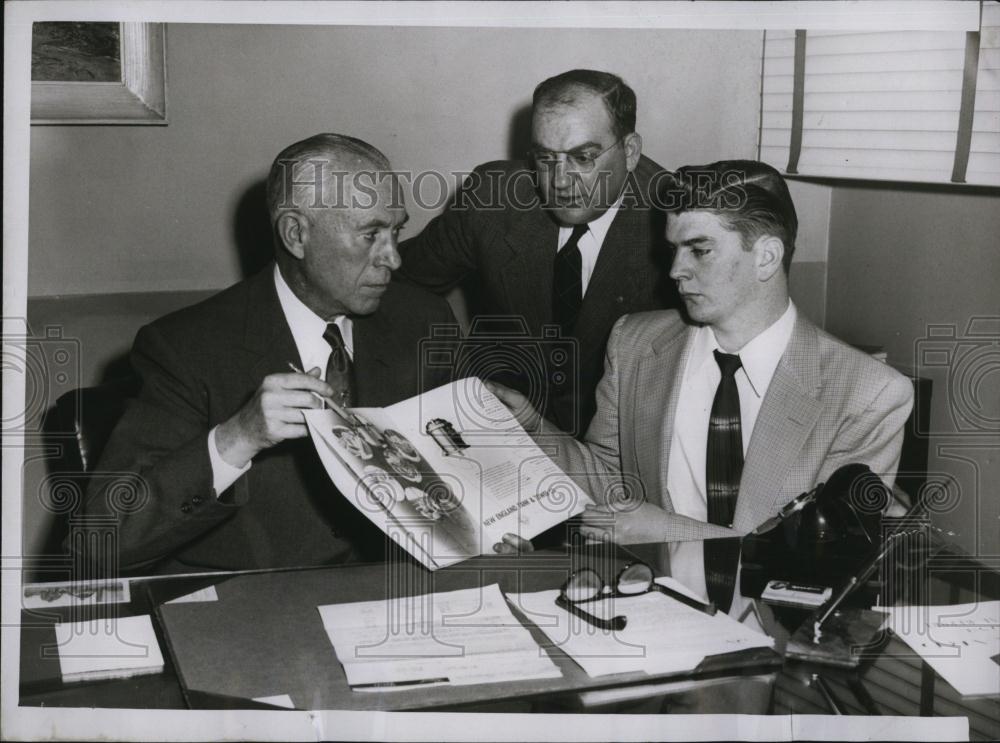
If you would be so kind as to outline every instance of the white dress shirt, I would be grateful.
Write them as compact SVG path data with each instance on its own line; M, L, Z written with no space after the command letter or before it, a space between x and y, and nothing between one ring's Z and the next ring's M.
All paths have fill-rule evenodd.
M287 284L276 265L275 270L275 282L278 298L292 334L301 362L300 368L305 371L318 366L325 380L326 367L332 349L323 336L328 322L314 312L297 297ZM338 315L333 321L340 330L349 355L353 360L353 323L346 315Z
M688 342L688 355L680 387L669 454L667 484L670 501L676 513L707 523L706 464L707 435L713 400L722 377L712 351L721 349L711 328L702 326L694 332ZM776 369L792 335L797 315L795 305L789 301L788 307L779 319L737 351L742 365L735 375L740 401L743 452L746 453L761 406ZM706 594L700 542L671 544L671 574L696 591ZM738 610L738 596L734 601L732 612ZM697 560L693 554L696 547Z
M276 264L274 271L275 286L282 311L291 331L298 354L299 367L305 371L318 367L324 380L331 347L323 337L328 323L302 302L288 286ZM243 468L235 467L221 458L216 441L216 426L209 432L209 453L213 477L213 487L218 496L251 467L249 461ZM333 321L340 330L349 356L353 359L353 328L351 320L345 315L339 315Z
M599 217L588 224L588 231L581 236L578 243L582 261L582 296L585 294L602 246L609 229L623 200L624 190L609 209ZM569 239L572 233L573 227L560 227L557 244L557 251L562 249Z

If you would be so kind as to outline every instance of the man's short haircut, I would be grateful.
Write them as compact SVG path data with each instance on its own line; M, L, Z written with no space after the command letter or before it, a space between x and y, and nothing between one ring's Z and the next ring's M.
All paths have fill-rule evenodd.
M547 106L576 104L581 93L597 95L603 100L613 121L616 136L623 137L635 131L636 115L636 93L617 75L600 71L581 69L574 69L544 80L535 88L533 96L533 110Z
M266 197L268 210L272 225L276 222L280 210L293 205L305 206L314 202L314 191L300 205L294 194L285 194L287 183L303 181L308 184L315 183L313 167L323 167L324 188L328 187L331 171L354 171L358 169L351 164L360 160L363 167L371 167L382 170L389 170L390 164L385 155L375 147L357 138L335 133L320 133L290 145L282 150L273 161L266 183ZM328 204L334 194L325 197ZM310 184L303 188L312 189ZM290 167L292 176L287 172Z
M726 160L704 165L680 167L667 182L667 188L659 194L660 203L664 204L668 214L678 214L688 211L707 211L718 216L728 228L739 233L745 250L750 250L757 239L763 236L774 236L782 240L784 246L783 267L788 274L795 247L798 223L795 208L784 179L776 169L762 162L750 160Z

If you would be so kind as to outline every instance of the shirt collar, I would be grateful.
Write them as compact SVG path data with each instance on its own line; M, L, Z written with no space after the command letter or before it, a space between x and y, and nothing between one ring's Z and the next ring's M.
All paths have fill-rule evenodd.
M596 241L598 246L601 246L620 207L623 201L624 188L614 203L602 214L597 218L587 224L590 233ZM568 240L572 232L573 227L560 227L559 234L559 247L561 248Z
M797 310L793 302L789 301L788 306L779 319L752 339L736 352L740 357L742 368L755 394L760 398L766 393L777 366L784 353L792 334L797 317ZM690 360L685 377L689 379L702 373L704 366L710 362L714 364L713 351L721 349L711 328L702 326L697 329L692 343Z
M759 397L763 396L769 386L777 366L789 342L797 316L797 312L793 303L789 301L787 309L778 320L747 343L738 352L742 365L752 386Z
M322 350L328 355L330 348L328 343L323 338L328 322L318 315L299 299L288 285L276 263L274 271L275 285L280 305L291 331L302 362L309 366L308 359L314 356L314 349ZM349 355L353 358L353 328L349 318L344 315L337 315L333 321L339 328Z

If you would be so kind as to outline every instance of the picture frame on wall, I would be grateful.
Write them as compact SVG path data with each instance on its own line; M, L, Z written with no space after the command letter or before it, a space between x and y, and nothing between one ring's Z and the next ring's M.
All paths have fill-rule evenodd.
M130 22L35 22L32 28L32 76L31 121L32 125L101 124L124 125L167 125L166 95L165 24Z

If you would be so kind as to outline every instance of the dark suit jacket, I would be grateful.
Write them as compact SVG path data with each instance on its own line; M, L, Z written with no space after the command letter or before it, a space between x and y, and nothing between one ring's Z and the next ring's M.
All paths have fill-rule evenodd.
M532 339L543 339L543 325L554 323L552 303L553 267L559 228L541 207L534 185L533 175L522 162L496 161L477 167L447 210L432 221L420 235L404 242L399 249L404 260L400 275L435 292L446 292L473 275L478 280L476 309L483 314L521 317ZM545 400L532 399L560 428L581 436L595 412L594 391L603 371L604 348L613 323L625 313L678 306L674 286L667 276L670 258L664 244L665 223L663 212L652 208L651 191L666 171L644 156L625 186L623 204L610 226L590 280L573 336L577 366L570 386L553 384L552 340L537 342L549 376L547 385L530 385L526 379L504 379L525 391L549 388ZM464 354L468 370L499 367L496 344L478 344L491 358L488 364L476 363L474 349ZM517 366L519 358L512 352L506 362ZM506 336L504 344L515 342Z
M213 489L207 437L211 428L229 418L253 395L267 374L288 372L288 362L302 364L274 288L273 266L199 304L166 316L139 330L130 359L143 384L113 433L97 468L101 473L138 473L141 484L131 501L96 485L109 479L100 477L86 494L86 515L109 514L118 518L118 553L122 568L132 568L171 555L185 566L231 569L323 564L384 557L383 534L341 497L329 479L309 439L288 440L257 455L249 471L218 499ZM354 358L357 406L385 406L450 381L444 368L422 369L419 340L429 335L431 323L454 323L454 318L445 300L406 284L392 283L375 314L354 320Z

